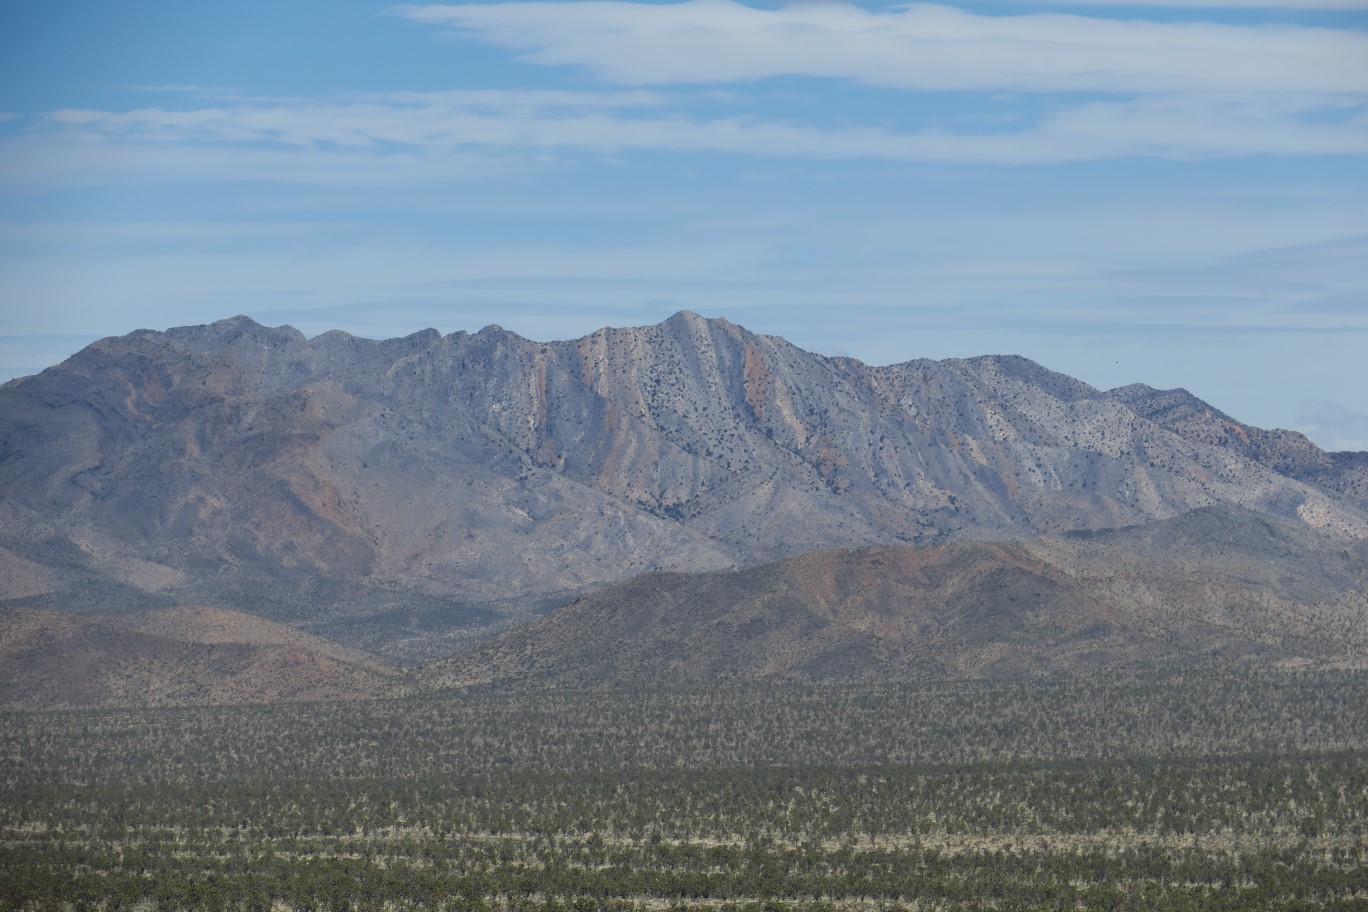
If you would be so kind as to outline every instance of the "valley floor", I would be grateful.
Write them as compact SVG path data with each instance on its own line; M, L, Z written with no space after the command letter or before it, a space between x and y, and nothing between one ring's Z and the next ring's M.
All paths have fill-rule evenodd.
M0 720L0 909L471 909L586 910L705 909L746 912L810 909L1368 909L1368 673L1352 671L1276 672L1225 667L1151 677L1131 675L912 685L821 684L676 691L628 690L459 691L408 700L304 705L10 714Z

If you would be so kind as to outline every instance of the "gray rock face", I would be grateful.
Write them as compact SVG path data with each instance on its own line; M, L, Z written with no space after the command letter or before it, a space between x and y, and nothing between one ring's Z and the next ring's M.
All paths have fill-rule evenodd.
M1365 454L1324 454L1298 435L1294 460L1241 444L1252 435L1278 439L1289 432L1214 433L1204 415L1221 415L1181 392L1129 388L1105 393L1016 356L910 362L884 367L813 354L730 323L681 313L656 326L603 330L574 341L537 343L495 327L443 336L432 330L377 342L334 331L310 340L290 327L266 328L244 317L160 333L143 331L98 342L58 366L0 389L0 546L61 580L42 599L93 609L195 601L252 611L400 654L413 642L448 651L578 591L655 569L710 571L828 547L968 539L995 540L1133 524L1223 502L1294 520L1340 537L1368 538L1368 507L1356 474Z
M1185 390L1156 390L1141 383L1111 390L1108 397L1125 404L1138 414L1189 440L1232 450L1288 477L1300 480L1347 499L1361 508L1368 508L1368 452L1324 452L1299 432L1284 430L1266 430L1243 424L1198 399Z

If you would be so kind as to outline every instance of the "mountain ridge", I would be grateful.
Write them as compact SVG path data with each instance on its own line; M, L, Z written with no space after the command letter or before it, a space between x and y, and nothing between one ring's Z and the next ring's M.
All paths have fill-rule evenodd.
M657 572L596 591L545 617L497 635L464 654L426 666L421 673L428 686L695 686L720 680L821 679L903 680L1016 677L1044 673L1084 673L1101 668L1179 666L1211 661L1368 667L1368 550L1238 508L1221 506L1137 527L1012 542L954 542L929 546L871 546L811 552L757 567L701 574Z
M402 693L402 682L396 671L378 659L284 626L234 611L189 606L123 614L94 614L0 605L0 710L26 711L98 707L210 705L365 699Z
M1368 454L1325 454L1287 432L1262 432L1145 387L1103 391L1017 356L911 361L881 367L808 353L779 337L757 335L731 322L682 312L654 326L601 329L579 339L541 343L491 325L475 333L426 330L380 342L334 331L309 339L292 327L265 327L247 317L100 340L53 368L0 389L0 543L22 562L29 589L46 573L50 591L22 595L33 603L102 610L194 603L241 609L401 658L417 660L460 649L590 589L656 569L721 570L831 547L966 540L998 541L1145 522L1228 502L1358 540L1368 535L1360 472ZM9 588L0 564L0 603L28 590Z

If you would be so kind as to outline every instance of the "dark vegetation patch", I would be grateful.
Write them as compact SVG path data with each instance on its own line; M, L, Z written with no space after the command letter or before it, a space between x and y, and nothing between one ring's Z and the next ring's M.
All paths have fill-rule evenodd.
M789 909L1362 909L1368 888L1368 673L1237 671L1210 668L1153 678L1136 675L903 685L773 685L686 690L460 691L437 697L355 703L10 714L0 720L0 909L530 909L572 912L677 908L767 912Z

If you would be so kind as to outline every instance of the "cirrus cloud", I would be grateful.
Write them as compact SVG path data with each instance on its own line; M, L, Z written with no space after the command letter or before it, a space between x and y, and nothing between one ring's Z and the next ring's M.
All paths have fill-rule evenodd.
M871 126L826 127L746 114L708 117L690 109L689 97L636 91L597 93L457 92L376 94L359 97L242 100L186 110L148 108L125 111L68 108L43 115L22 130L0 135L0 182L27 185L91 185L153 181L274 181L365 186L462 180L522 169L537 169L578 156L600 157L636 153L705 153L776 159L846 160L1022 166L1144 157L1176 160L1261 156L1368 155L1368 109L1353 96L1295 93L1270 96L1188 93L1087 101L1058 107L1021 127L983 131L937 127L901 131Z
M1145 8L1149 7L1211 10L1215 9L1240 10L1267 9L1272 10L1335 11L1362 12L1368 7L1363 0L1052 0L1056 5L1077 6ZM1028 0L1017 0L1023 4Z
M800 4L765 11L725 0L698 0L669 4L584 0L580 1L398 6L392 11L411 20L451 29L490 44L519 52L526 63L583 67L607 82L631 85L726 83L795 75L833 78L898 89L1057 92L1289 91L1368 92L1368 34L1351 30L1290 26L1123 20L1051 13L987 17L944 5L920 4L889 11L872 11L845 4Z

